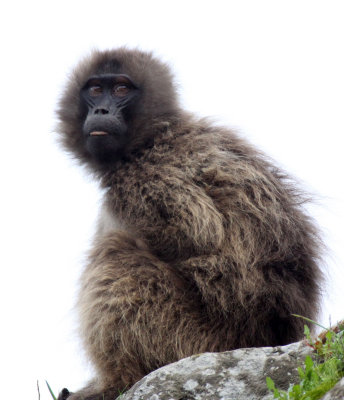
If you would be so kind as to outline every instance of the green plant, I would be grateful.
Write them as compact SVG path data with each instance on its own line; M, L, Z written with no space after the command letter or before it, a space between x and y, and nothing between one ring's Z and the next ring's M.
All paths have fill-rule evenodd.
M48 382L46 381L47 386L51 395L54 400L58 400L57 399L54 394Z
M335 329L330 329L315 340L311 336L310 331L307 325L305 325L304 331L308 345L313 348L315 352L313 357L307 356L302 367L298 368L300 382L296 384L291 385L287 391L277 389L273 380L268 376L266 380L267 386L274 394L274 398L282 400L315 400L319 399L333 387L344 375L344 333L343 324ZM306 318L304 319L326 329L317 323Z

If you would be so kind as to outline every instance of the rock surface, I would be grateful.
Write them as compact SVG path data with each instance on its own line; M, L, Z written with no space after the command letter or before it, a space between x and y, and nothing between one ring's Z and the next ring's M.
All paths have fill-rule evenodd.
M206 353L189 357L154 371L135 384L130 390L120 397L120 400L203 400L207 399L216 400L265 400L273 398L266 385L266 376L271 377L279 389L287 389L291 383L297 382L298 377L297 368L302 362L307 354L311 354L313 350L302 341L285 346L273 347L240 349L221 353ZM343 389L343 379L333 390L339 385L339 391ZM326 400L340 398L344 397L326 397Z
M344 398L344 378L342 378L325 396L321 399L323 400L343 400Z

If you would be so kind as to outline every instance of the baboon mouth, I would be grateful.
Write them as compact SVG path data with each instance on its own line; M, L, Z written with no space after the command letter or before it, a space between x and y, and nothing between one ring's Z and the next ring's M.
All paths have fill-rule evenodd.
M102 131L93 131L88 135L93 136L99 136L108 135L108 132Z

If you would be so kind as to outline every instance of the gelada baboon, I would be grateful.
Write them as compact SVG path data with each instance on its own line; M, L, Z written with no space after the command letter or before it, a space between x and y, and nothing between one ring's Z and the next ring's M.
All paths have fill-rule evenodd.
M242 347L280 345L301 339L303 332L303 321L290 314L294 313L315 319L319 302L321 275L318 265L319 242L315 228L302 209L303 197L290 179L252 146L229 130L220 128L205 120L199 120L180 109L170 69L149 53L121 48L113 51L94 52L76 68L62 97L59 108L59 130L64 146L99 179L105 194L100 220L88 264L82 276L78 303L81 333L86 351L96 371L97 378L84 389L71 395L66 388L60 395L60 399L113 399L119 391L129 387L152 370L196 353L228 350ZM213 73L200 82L206 92L210 90L215 77Z

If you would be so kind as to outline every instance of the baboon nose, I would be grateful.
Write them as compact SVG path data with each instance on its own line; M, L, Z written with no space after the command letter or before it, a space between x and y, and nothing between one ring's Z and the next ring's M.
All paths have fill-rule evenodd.
M98 115L104 115L109 114L109 110L108 110L104 108L97 108L94 113Z

